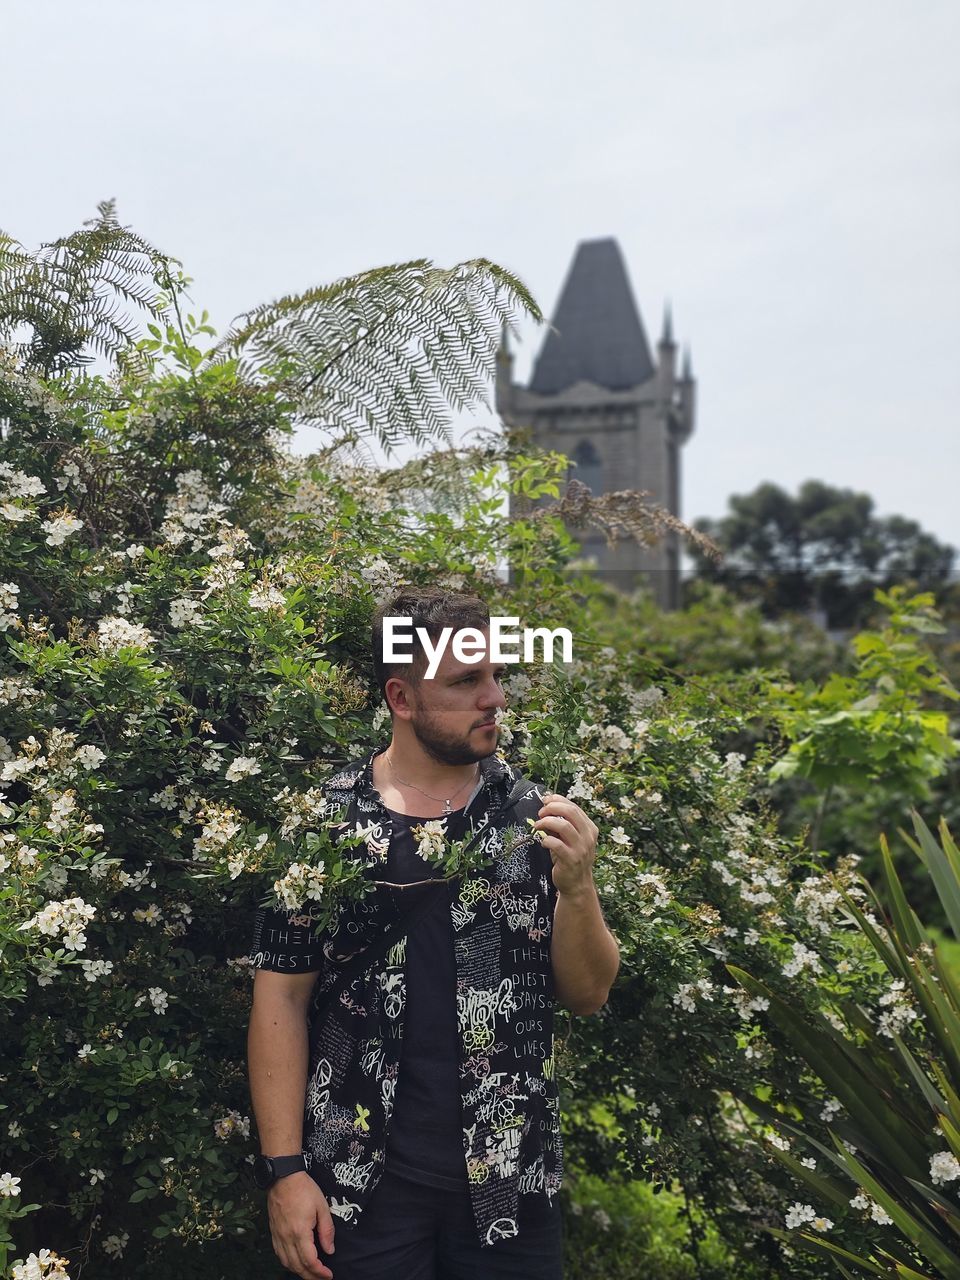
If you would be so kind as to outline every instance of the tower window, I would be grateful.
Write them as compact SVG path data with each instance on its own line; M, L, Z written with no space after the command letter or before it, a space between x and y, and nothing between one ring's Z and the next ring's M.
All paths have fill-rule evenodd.
M568 479L575 478L582 482L595 494L603 493L603 470L601 458L594 444L588 440L580 440L570 456L577 466L569 468Z

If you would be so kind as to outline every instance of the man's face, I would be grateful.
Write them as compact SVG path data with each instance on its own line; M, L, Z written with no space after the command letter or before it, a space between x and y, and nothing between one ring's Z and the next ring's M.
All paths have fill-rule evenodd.
M506 670L503 664L490 662L486 656L479 662L469 664L458 661L449 645L432 680L423 676L416 682L404 680L405 703L411 728L425 752L439 762L449 765L471 764L490 755L496 750L498 735L495 722L496 711L507 706L501 680ZM489 633L483 630L485 640L489 645Z

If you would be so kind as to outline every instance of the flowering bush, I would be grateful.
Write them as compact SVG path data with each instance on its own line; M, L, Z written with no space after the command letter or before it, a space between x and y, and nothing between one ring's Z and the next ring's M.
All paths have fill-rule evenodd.
M884 979L840 917L839 894L858 892L852 858L827 875L824 861L780 833L770 798L769 688L754 672L639 683L629 640L610 646L592 618L599 589L566 570L577 551L557 514L563 503L509 522L500 514L508 485L529 496L558 495L567 460L477 448L378 475L326 455L299 462L279 445L297 407L292 317L281 309L253 328L260 363L200 349L204 320L158 326L106 380L30 346L0 360L0 528L0 1035L7 1050L0 1087L0 1259L30 1278L83 1268L89 1275L260 1276L273 1264L261 1204L247 1177L252 1145L244 1062L249 995L248 932L257 902L313 903L321 916L363 887L335 846L320 783L335 765L367 749L386 729L368 664L369 622L374 603L402 581L471 586L495 611L574 631L576 662L510 672L501 746L527 772L584 804L600 826L599 893L623 948L623 973L609 1005L597 1018L572 1020L563 1053L571 1149L585 1167L680 1186L703 1214L710 1215L758 1274L778 1274L780 1245L756 1227L781 1224L795 1184L766 1158L776 1128L751 1124L736 1098L778 1085L804 1114L829 1114L835 1102L789 1048L773 1048L763 1029L764 1001L728 980L729 961L812 1013L842 993L891 1016ZM296 313L316 325L331 299L317 294ZM507 560L526 569L509 589L495 572ZM798 1256L791 1274L817 1274ZM602 1103L615 1133L594 1120Z
M776 1091L761 1100L747 1096L744 1101L776 1124L784 1134L773 1152L818 1204L827 1206L838 1222L801 1200L792 1204L783 1224L806 1251L853 1266L859 1274L933 1274L944 1277L960 1276L960 1213L953 1186L960 1180L960 1117L957 1100L960 1018L960 988L908 905L885 840L881 840L887 910L864 882L858 894L841 893L851 923L857 926L887 984L872 1013L837 992L835 1002L818 1017L801 1014L744 971L730 967L747 994L762 1001L781 1036L800 1052L818 1078L838 1096L823 1125L811 1131L809 1117L798 1116L791 1099ZM907 837L941 898L955 939L960 935L960 854L945 824L940 825L940 844L914 811L915 838Z

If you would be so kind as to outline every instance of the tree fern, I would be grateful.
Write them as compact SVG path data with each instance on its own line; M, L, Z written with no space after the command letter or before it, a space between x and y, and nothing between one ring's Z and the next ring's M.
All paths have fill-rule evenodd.
M502 326L513 327L518 309L539 321L542 314L524 285L512 274L485 259L474 259L444 270L423 259L368 271L268 304L240 317L219 347L218 358L237 357L251 373L275 378L302 420L348 433L355 430L375 436L388 451L407 438L418 443L446 434L449 407L459 410L485 400Z
M91 361L97 354L108 361L133 348L140 336L135 311L145 311L156 319L164 314L158 284L169 273L170 261L144 239L118 223L113 200L100 203L97 217L72 234L41 246L37 254L31 254L9 236L0 234L0 339L10 342L23 365L48 375Z
M370 270L262 305L238 317L223 340L209 352L198 353L191 369L234 361L239 377L285 406L298 421L327 428L334 440L375 439L389 452L406 439L419 444L438 438L449 440L450 411L485 402L501 329L514 327L518 313L542 320L538 306L517 276L480 257L444 270L423 259ZM139 362L149 372L154 353L171 350L179 327L184 349L193 341L183 329L178 302L187 282L173 270L174 262L118 221L112 200L81 230L45 245L33 255L8 236L0 236L0 341L10 344L22 365L50 376L100 357L133 374ZM144 312L168 325L168 341L141 342L140 319Z

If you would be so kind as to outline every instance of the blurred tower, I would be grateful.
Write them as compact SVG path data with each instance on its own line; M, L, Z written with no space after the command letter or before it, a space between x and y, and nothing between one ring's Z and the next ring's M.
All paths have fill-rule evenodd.
M694 431L695 387L688 350L678 378L671 310L667 306L655 364L616 240L607 238L580 242L527 388L513 382L513 361L505 341L498 356L496 383L496 406L508 429L529 429L534 445L564 453L576 464L568 473L585 483L594 494L627 489L648 490L652 501L679 516L681 492L680 449ZM599 531L570 529L587 555L597 560L597 575L624 589L632 589L640 574L648 580L663 608L676 608L679 601L680 542L676 534L669 534L655 547L645 548L625 539L610 549Z

